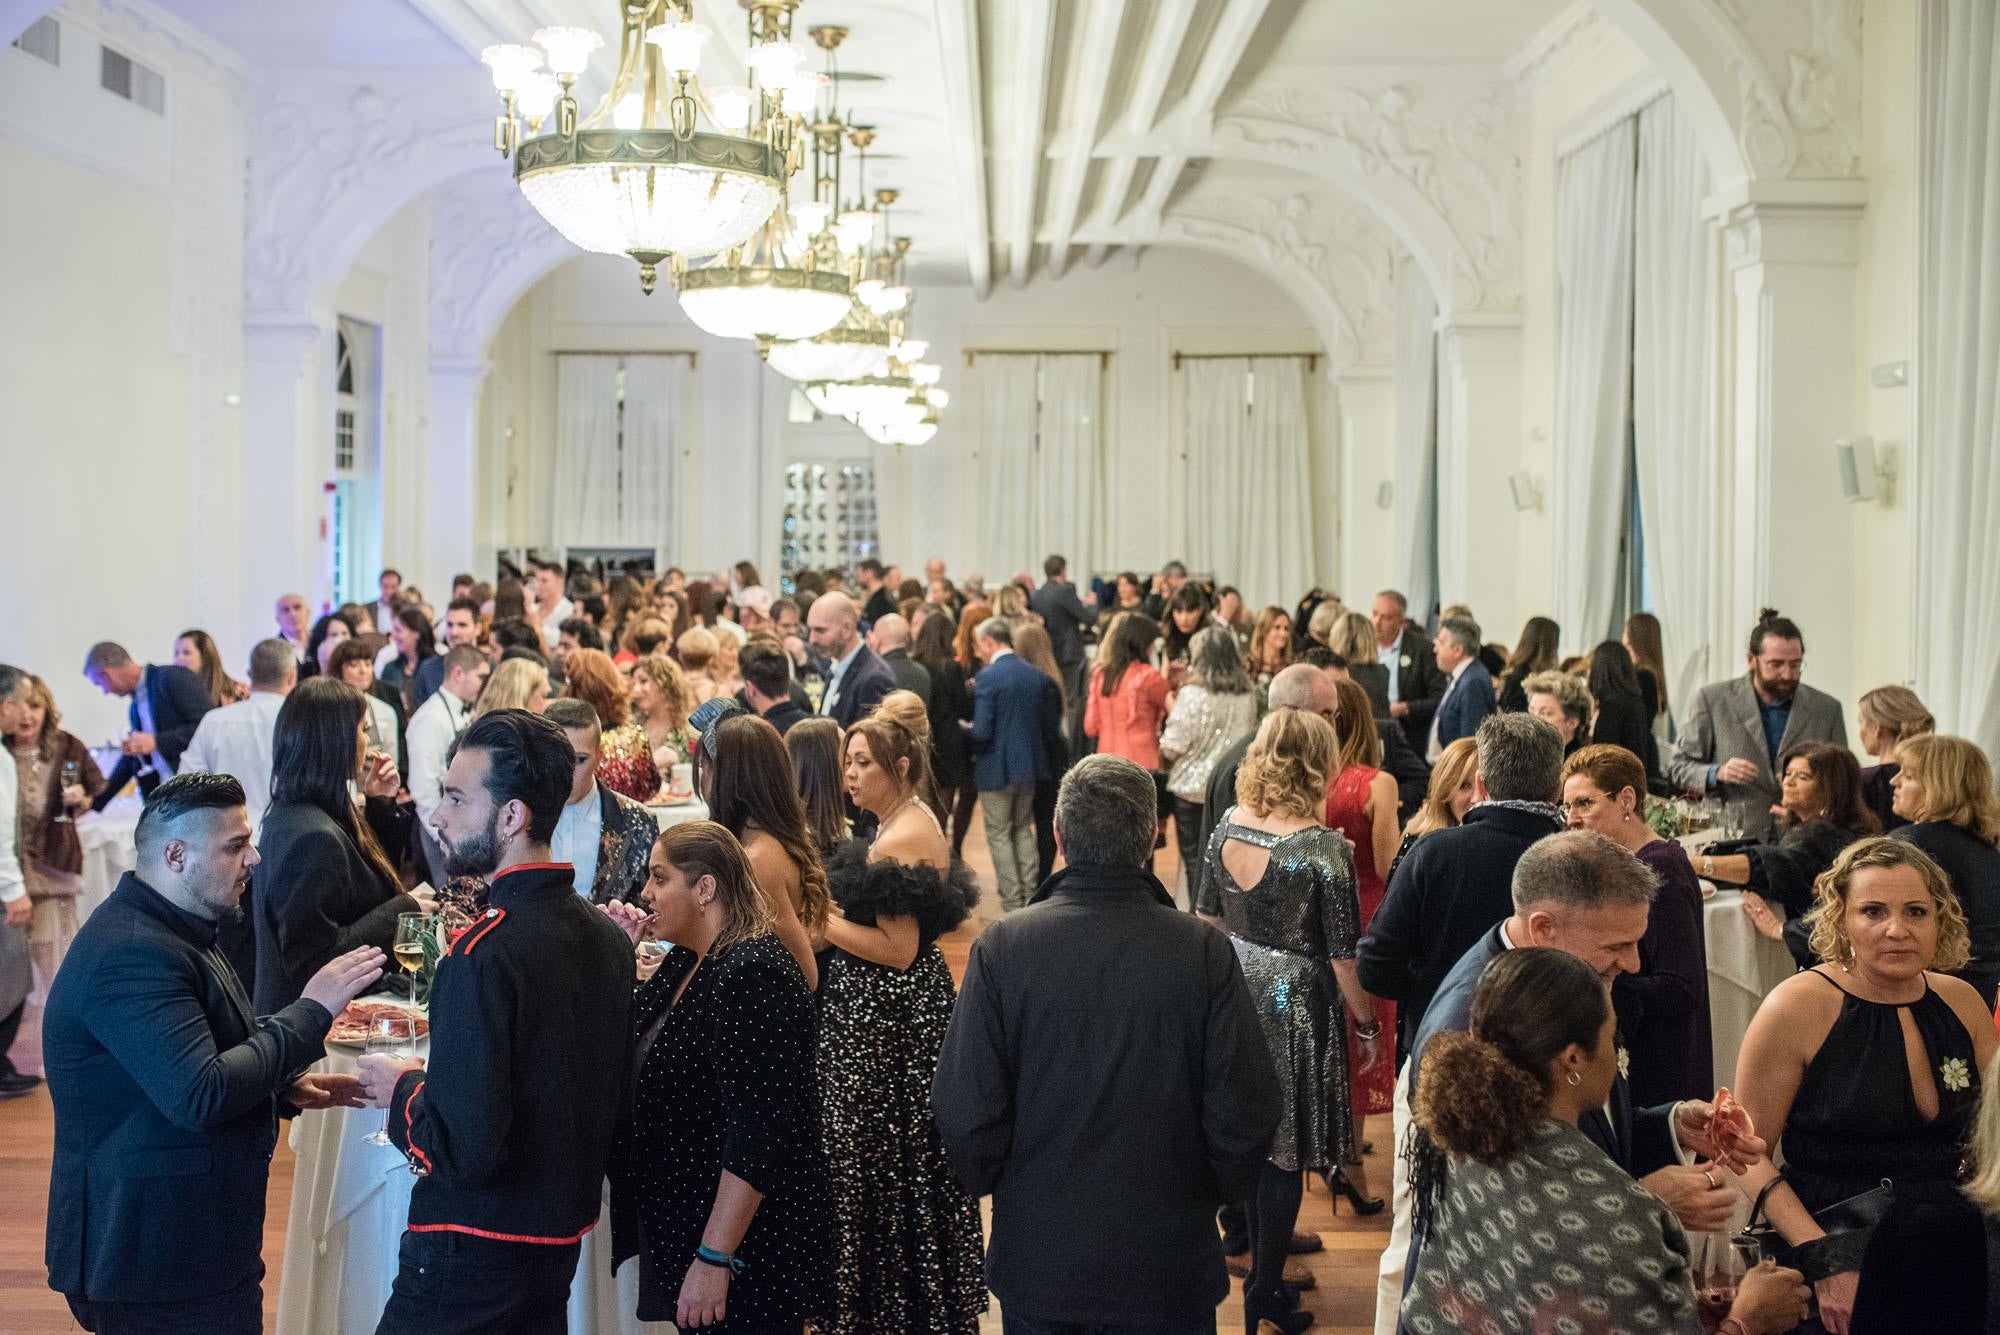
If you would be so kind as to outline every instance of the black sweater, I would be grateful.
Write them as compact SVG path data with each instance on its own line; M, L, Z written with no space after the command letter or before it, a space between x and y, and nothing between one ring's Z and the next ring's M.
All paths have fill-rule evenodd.
M493 878L487 912L440 959L431 995L432 1044L428 1069L412 1069L398 1081L390 1106L389 1134L421 1173L410 1206L410 1230L500 1234L513 1241L560 1245L577 1240L596 1223L631 1062L629 1021L634 979L633 950L622 932L576 892L568 864L529 864L510 869Z

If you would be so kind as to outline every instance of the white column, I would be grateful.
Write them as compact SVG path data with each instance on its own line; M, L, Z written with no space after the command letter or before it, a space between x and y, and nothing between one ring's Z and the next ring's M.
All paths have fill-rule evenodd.
M1466 602L1489 627L1517 627L1527 613L1546 611L1547 589L1524 591L1521 585L1522 524L1510 501L1509 476L1521 467L1520 379L1522 334L1518 318L1466 315L1441 326L1439 354L1438 539L1440 605Z
M1389 367L1362 366L1342 370L1337 381L1337 423L1340 452L1339 494L1341 517L1338 589L1349 608L1365 608L1376 590L1397 585L1393 505L1405 498L1395 494L1395 382ZM1391 485L1391 506L1378 503L1384 483Z
M243 527L245 532L246 598L269 605L283 592L300 592L316 610L332 593L324 528L327 511L325 488L332 474L332 418L329 389L333 366L332 323L301 317L295 320L246 321L245 346Z
M476 515L479 494L477 434L480 392L492 364L480 358L430 360L428 369L430 408L422 466L406 470L404 476L421 478L421 495L412 499L423 516L420 548L423 562L414 577L434 599L442 599L455 572L486 570L486 564L477 561Z
M1720 593L1711 661L1733 672L1741 662L1742 643L1759 607L1772 606L1798 623L1807 640L1809 681L1843 701L1853 700L1853 515L1840 490L1833 442L1853 433L1856 392L1855 271L1863 182L1838 181L1759 187L1760 195L1717 201L1725 226L1733 299L1726 329L1731 411L1724 427L1725 489L1720 569L1730 572Z

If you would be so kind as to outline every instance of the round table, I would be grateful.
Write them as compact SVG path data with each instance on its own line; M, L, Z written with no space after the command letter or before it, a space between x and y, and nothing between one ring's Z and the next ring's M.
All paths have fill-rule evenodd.
M102 811L85 813L77 818L76 830L83 852L82 888L76 907L79 925L109 896L125 873L134 869L136 860L134 833L144 805L143 798L134 793L114 799Z
M647 808L654 816L660 829L665 829L679 824L708 818L708 807L698 798L691 797L684 801L669 803L648 803Z
M1742 909L1742 891L1702 880L1704 936L1712 1038L1712 1067L1716 1086L1734 1086L1736 1065L1745 1033L1760 1003L1771 990L1797 971L1797 965L1783 944L1760 933ZM1694 859L1702 847L1720 837L1719 832L1711 831L1681 837L1679 841Z
M276 1335L372 1335L389 1298L416 1178L398 1149L370 1144L363 1138L384 1126L383 1110L342 1108L303 1113L292 1119L289 1140L296 1160L279 1290ZM673 1332L672 1324L637 1321L638 1266L630 1261L616 1279L609 1273L610 1227L607 1202L596 1227L584 1237L568 1306L568 1328L572 1335L640 1335ZM356 1070L359 1049L335 1045L315 1070L351 1074ZM428 1055L427 1037L415 1044L415 1056Z

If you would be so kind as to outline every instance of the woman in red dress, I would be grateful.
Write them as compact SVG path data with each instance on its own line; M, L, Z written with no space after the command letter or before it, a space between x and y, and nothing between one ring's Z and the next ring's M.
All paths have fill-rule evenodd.
M1393 777L1381 768L1381 746L1366 691L1349 678L1339 680L1336 730L1340 739L1339 770L1331 784L1323 824L1342 833L1352 843L1362 933L1366 932L1386 893L1382 871L1395 855L1398 841L1398 791ZM1391 1111L1395 1073L1392 1062L1381 1062L1371 1069L1363 1068L1358 1059L1361 1044L1351 1033L1348 1047L1356 1146L1362 1144L1361 1123L1364 1116ZM1363 1198L1367 1197L1367 1184L1359 1162L1345 1166L1344 1173ZM1374 1007L1379 1024L1394 1026L1394 1004L1377 998Z

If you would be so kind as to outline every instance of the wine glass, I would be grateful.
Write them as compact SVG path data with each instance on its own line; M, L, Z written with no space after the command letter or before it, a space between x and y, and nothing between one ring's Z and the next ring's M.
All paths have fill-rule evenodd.
M61 765L59 776L59 792L81 783L81 772L79 762L67 761ZM62 805L58 815L54 819L54 823L73 823L73 818L70 814L67 805Z
M392 1056L408 1056L414 1039L414 1027L411 1016L398 1012L385 1012L377 1015L372 1022L364 1043L364 1054ZM378 1146L393 1146L385 1128L363 1137L366 1143Z
M418 912L398 914L392 949L393 956L399 968L406 974L414 975L422 966L424 957L422 935L430 918L425 913Z

